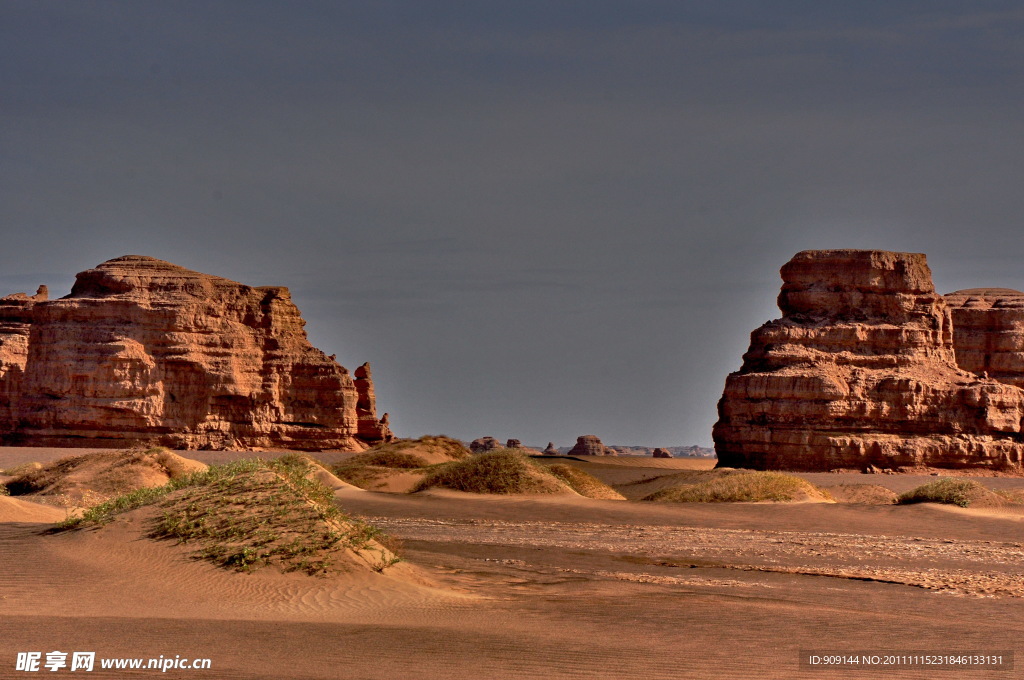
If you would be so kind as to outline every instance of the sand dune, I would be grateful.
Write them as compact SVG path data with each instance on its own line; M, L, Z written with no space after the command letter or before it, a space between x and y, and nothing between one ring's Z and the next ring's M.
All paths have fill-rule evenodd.
M1023 623L1024 525L1018 518L932 506L813 504L660 504L599 500L567 495L483 495L436 489L414 495L370 493L339 484L333 494L345 511L372 518L402 543L405 561L381 574L368 570L318 577L268 570L240 574L195 558L192 546L145 538L160 508L130 512L102 528L48 535L46 525L6 520L0 526L0 677L13 676L13 660L19 650L88 649L103 657L153 657L178 654L212 659L209 677L287 680L322 678L774 678L831 677L799 670L798 650L830 648L938 652L1013 650ZM841 672L832 678L932 678L934 671ZM0 512L30 504L20 499L0 498ZM132 677L132 673L95 671L91 678ZM981 672L970 677L1007 678L1007 672Z
M6 496L0 496L0 522L52 523L63 520L66 515L65 511L55 507Z
M113 496L142 488L162 486L171 480L208 468L204 463L183 457L166 449L156 448L148 450L119 450L70 455L48 463L8 481L8 487L14 495L62 496L79 504L91 505Z

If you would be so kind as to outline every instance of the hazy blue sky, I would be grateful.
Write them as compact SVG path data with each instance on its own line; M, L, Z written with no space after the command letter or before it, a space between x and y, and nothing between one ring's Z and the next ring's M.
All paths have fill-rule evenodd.
M1024 288L1024 11L1018 2L950 1L532 1L216 2L0 0L0 290L32 292L40 282L65 295L77 272L124 253L146 254L255 285L286 284L304 313L312 341L348 367L373 362L380 405L401 435L493 436L564 445L589 432L611 443L707 445L725 375L738 367L752 328L777 315L778 269L794 252L807 248L858 247L926 252L941 291L984 285Z

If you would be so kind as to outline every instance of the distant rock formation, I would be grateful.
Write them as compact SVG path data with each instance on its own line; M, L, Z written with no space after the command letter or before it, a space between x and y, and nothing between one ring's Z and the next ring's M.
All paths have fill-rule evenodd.
M496 438L487 436L479 438L472 441L469 446L470 450L474 453L481 453L495 449L502 448L500 442Z
M523 448L522 442L517 439L508 439L505 445L506 448Z
M561 455L561 452L555 447L553 442L549 442L547 446L543 451L543 455Z
M783 285L778 302L784 316L754 331L741 370L728 376L713 434L720 466L766 469L827 470L836 468L889 469L906 466L965 467L1020 470L1024 449L1024 390L983 377L985 370L1010 382L1015 371L1011 338L1016 306L999 304L1002 316L985 310L998 308L987 296L965 291L951 296L952 318L945 299L936 293L924 255L881 251L830 250L800 252L782 268ZM955 322L958 317L965 327L958 336Z
M158 444L181 449L258 449L262 448L359 450L392 437L385 418L377 421L369 365L359 368L355 381L343 367L308 342L300 314L284 287L251 287L227 279L195 272L154 258L130 255L114 259L79 274L70 296L48 301L45 286L32 298L22 294L0 298L0 439L7 444L54 446L120 447L132 444Z
M584 435L578 437L576 445L566 454L571 456L582 455L598 456L611 455L616 455L618 454L605 446L597 436L593 435Z
M653 449L652 456L655 458L673 458L671 452L664 448L658 448Z

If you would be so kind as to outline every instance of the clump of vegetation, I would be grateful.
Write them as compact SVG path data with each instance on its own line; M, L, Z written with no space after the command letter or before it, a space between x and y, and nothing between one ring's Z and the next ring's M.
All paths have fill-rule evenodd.
M472 454L461 441L442 435L428 435L413 439L397 439L374 447L355 458L382 456L379 460L387 460L391 454L409 454L425 460L425 464L429 464L449 460L456 460L468 457Z
M466 492L496 494L555 493L566 491L567 486L543 467L513 449L502 448L432 467L413 491L419 491L434 487L441 487Z
M442 435L436 436L427 435L416 439L401 439L379 445L339 463L331 468L332 472L341 479L360 488L373 490L385 487L388 479L399 472L421 471L431 466L469 457L471 452L459 441Z
M595 499L605 499L624 500L624 496L603 482L581 469L571 465L558 463L545 466L548 471L582 496Z
M340 464L329 469L333 474L343 481L362 489L371 490L383 488L386 484L387 478L401 471L400 469L379 466L351 465Z
M899 504L905 504L929 502L956 505L965 508L973 505L983 507L999 507L1016 503L1013 493L1001 493L990 490L974 480L958 479L939 479L899 495Z
M777 472L752 471L743 473L725 475L699 483L672 487L658 491L647 496L643 500L666 502L786 502L806 500L831 500L830 495L802 478Z
M160 508L149 533L151 538L173 539L196 547L196 556L226 567L246 572L267 565L275 565L283 571L300 571L310 574L325 574L344 568L344 555L355 556L379 572L399 560L377 541L384 536L376 528L345 515L334 505L332 491L322 484L308 478L311 465L300 456L288 456L274 461L242 460L180 477L161 487L145 488L111 499L59 524L58 528L69 529L108 523L121 513L147 505L155 505Z
M415 469L425 467L430 464L422 457L414 454L391 450L383 451L377 451L371 450L348 459L337 467L369 466L402 469Z
M131 492L139 488L160 486L173 479L186 476L192 472L206 468L205 464L183 458L163 447L115 451L71 456L44 465L36 464L20 466L19 475L6 483L12 495L39 495L55 498L64 496L75 505L85 506L87 496L92 499L104 499Z
M33 471L41 469L44 466L38 462L27 462L0 471L0 474L12 477L18 477Z

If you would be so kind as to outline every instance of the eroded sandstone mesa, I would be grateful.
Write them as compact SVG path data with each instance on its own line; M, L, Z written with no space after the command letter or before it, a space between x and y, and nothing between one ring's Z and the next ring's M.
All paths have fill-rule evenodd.
M156 443L175 448L259 449L270 448L358 450L391 437L386 418L376 419L374 394L368 365L358 368L355 381L347 370L308 342L303 320L286 287L254 287L196 272L150 257L132 255L116 258L79 274L70 296L48 301L43 290L32 299L22 295L0 299L0 436L5 443L52 446L124 446L129 443Z
M578 437L575 446L565 454L569 456L584 455L596 456L613 455L618 454L610 449L601 442L600 438L595 435L584 435Z
M754 330L741 370L728 376L713 434L720 466L766 469L820 470L848 467L894 468L907 466L966 467L1021 470L1024 437L1021 432L1024 413L1024 390L980 376L959 366L954 353L954 326L944 298L935 292L925 255L879 251L830 250L800 252L781 269L783 284L778 303L784 317Z
M500 441L493 437L488 436L474 439L469 445L469 447L472 453L482 453L501 448Z

